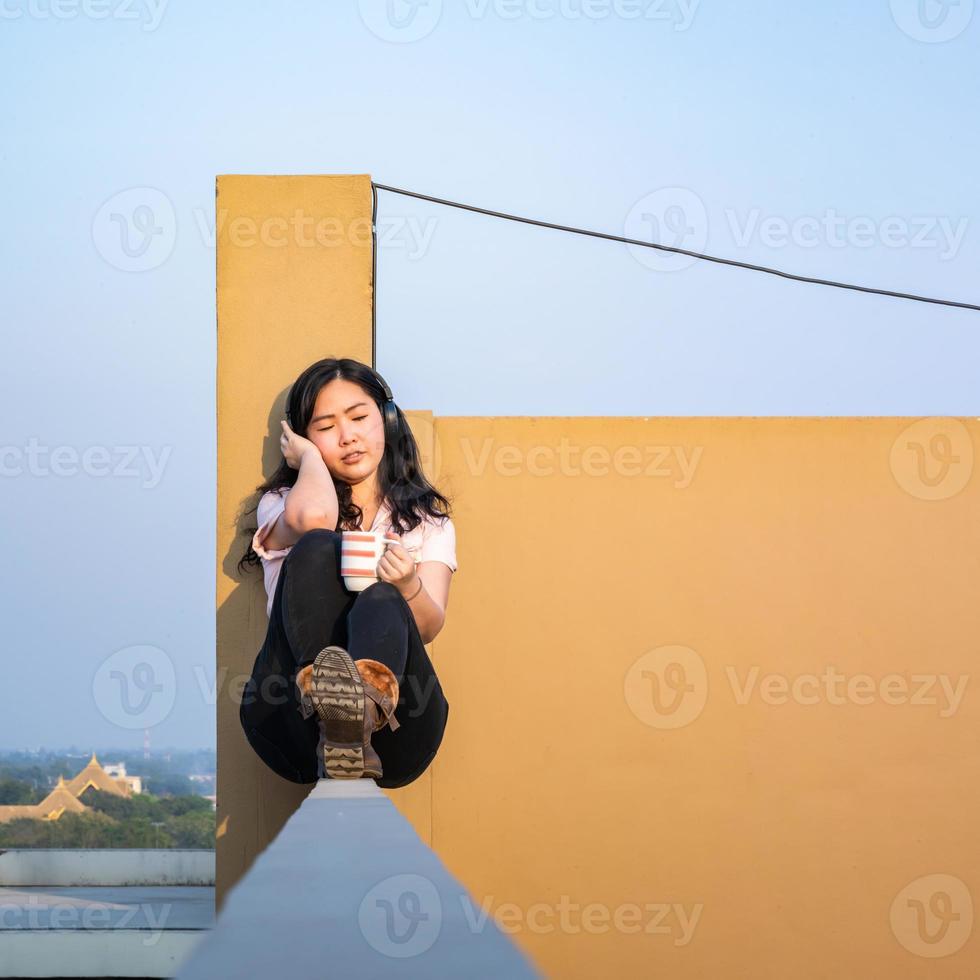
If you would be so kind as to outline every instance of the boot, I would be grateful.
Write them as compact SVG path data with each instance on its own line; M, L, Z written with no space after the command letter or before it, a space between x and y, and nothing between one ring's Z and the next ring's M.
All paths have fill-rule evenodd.
M325 727L324 722L314 707L310 694L312 683L313 664L308 664L300 669L295 678L295 682L299 691L299 709L304 719L309 718L312 714L317 717L319 736L316 749L317 759L317 779L326 778L327 774L324 767L323 754L325 743Z
M300 691L300 709L305 718L316 711L320 730L318 749L318 775L322 778L382 778L381 759L371 744L371 734L388 724L394 730L400 727L394 713L398 698L398 680L386 665L368 658L354 662L341 646L328 646L319 653L313 663L302 668L296 675L296 683Z
M382 775L381 760L371 742L371 734L388 724L393 732L400 726L394 714L399 696L399 684L393 672L385 665L373 659L363 658L354 662L360 674L363 689L366 696L362 738L363 743L364 775L380 779Z

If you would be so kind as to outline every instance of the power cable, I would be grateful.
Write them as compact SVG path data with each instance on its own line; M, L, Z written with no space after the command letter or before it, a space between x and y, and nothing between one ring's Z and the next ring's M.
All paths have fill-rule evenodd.
M478 207L372 182L373 202L373 228L376 222L377 206L377 189L487 215L575 234L583 235L680 254L712 262L765 273L796 281L858 291L878 295L976 311L980 312L980 305L889 290L800 275L768 267L710 255L670 246L627 238L620 236L548 222ZM372 319L372 337L375 323ZM375 248L375 272L376 268L376 252Z

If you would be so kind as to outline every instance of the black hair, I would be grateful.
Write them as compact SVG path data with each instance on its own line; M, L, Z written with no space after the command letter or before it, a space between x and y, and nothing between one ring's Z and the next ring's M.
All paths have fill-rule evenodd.
M377 480L381 500L390 510L392 529L400 535L412 530L428 518L440 519L451 515L450 501L428 482L423 472L417 443L401 409L396 407L397 419L394 434L386 429L384 454L378 467ZM384 418L385 386L371 367L354 359L328 357L311 364L295 380L287 397L286 410L288 425L299 434L304 436L311 420L319 391L336 378L356 383L373 399ZM358 529L363 515L361 508L352 502L351 485L333 476L339 507L338 530ZM271 477L254 489L257 496L254 504L244 514L257 510L258 503L265 492L295 485L299 473L283 459ZM256 528L246 529L249 534L248 547L237 565L240 572L247 566L259 565L260 561L250 542Z

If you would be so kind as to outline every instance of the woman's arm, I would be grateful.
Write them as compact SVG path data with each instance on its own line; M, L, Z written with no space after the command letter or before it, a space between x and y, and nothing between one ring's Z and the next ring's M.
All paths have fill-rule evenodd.
M316 528L336 529L339 507L333 482L318 450L301 457L297 482L286 495L284 510L264 537L263 546L268 549L283 549L293 546L306 531ZM326 487L322 482L326 475Z
M302 455L297 480L286 497L285 510L285 520L293 530L302 533L313 528L336 529L339 512L339 505L332 477L318 449L312 447L305 450Z
M419 564L416 568L416 575L404 586L400 586L401 593L406 599L415 619L423 643L429 644L441 630L444 625L452 570L448 565L438 561L427 561ZM419 579L423 585L417 595L413 595L419 588Z

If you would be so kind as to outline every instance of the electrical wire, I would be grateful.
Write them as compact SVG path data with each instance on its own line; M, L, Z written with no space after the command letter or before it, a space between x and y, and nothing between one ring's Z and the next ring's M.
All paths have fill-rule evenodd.
M845 289L878 295L976 311L980 311L980 305L889 290L800 275L768 267L710 255L675 247L632 239L606 233L557 224L469 205L377 183L371 182L374 202L373 227L376 221L378 189L443 205L565 232L583 235L690 256L694 258L769 274L796 281ZM375 326L372 321L372 335Z

